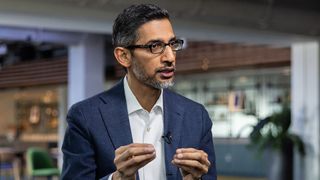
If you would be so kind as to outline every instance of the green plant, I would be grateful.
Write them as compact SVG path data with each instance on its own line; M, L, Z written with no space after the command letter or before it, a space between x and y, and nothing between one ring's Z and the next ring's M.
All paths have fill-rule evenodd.
M301 155L305 155L305 150L303 142L301 138L297 135L288 131L291 124L291 111L287 106L283 106L282 111L275 113L268 117L264 119L259 121L253 128L253 130L250 134L251 145L256 146L259 152L261 152L270 146L273 150L274 149L282 151L289 143L297 148Z

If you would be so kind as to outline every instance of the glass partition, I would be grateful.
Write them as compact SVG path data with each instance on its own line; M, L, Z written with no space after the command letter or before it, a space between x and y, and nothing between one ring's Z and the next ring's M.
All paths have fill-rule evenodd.
M207 73L179 76L177 76L173 90L205 106L214 124L213 131L215 137L247 137L252 130L251 126L257 123L258 120L266 117L276 111L280 110L284 101L290 99L290 67L284 67L280 68L275 68L248 70L244 70L216 73Z

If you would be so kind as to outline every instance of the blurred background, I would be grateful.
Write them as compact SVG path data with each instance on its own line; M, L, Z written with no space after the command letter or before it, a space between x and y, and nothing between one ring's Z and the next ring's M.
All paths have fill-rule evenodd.
M69 107L77 102L109 88L124 75L123 69L114 60L111 40L112 24L117 14L130 4L145 3L154 3L168 10L177 36L185 40L184 50L177 53L177 66L176 81L173 90L200 103L204 104L213 122L212 130L216 152L218 180L319 180L320 160L319 103L320 47L320 2L316 0L192 0L158 1L128 0L0 0L0 179L24 179L29 176L33 176L32 163L33 146L45 151L52 161L48 168L61 167L62 161L61 145L66 127L65 117Z

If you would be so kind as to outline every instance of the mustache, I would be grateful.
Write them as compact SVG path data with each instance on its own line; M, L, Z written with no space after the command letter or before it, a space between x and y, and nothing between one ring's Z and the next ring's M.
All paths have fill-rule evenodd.
M171 71L175 72L176 70L176 69L175 65L170 65L172 66L167 66L161 67L156 69L156 72L165 72L163 71L171 72Z

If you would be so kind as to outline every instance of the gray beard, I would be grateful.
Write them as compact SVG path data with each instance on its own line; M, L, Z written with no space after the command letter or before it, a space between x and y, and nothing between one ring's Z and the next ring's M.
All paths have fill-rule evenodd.
M164 82L160 82L155 79L155 77L148 77L147 74L143 68L137 63L136 64L136 60L133 60L133 73L139 81L140 81L147 85L156 89L163 89L168 88L173 86L174 84L173 80L169 80Z

